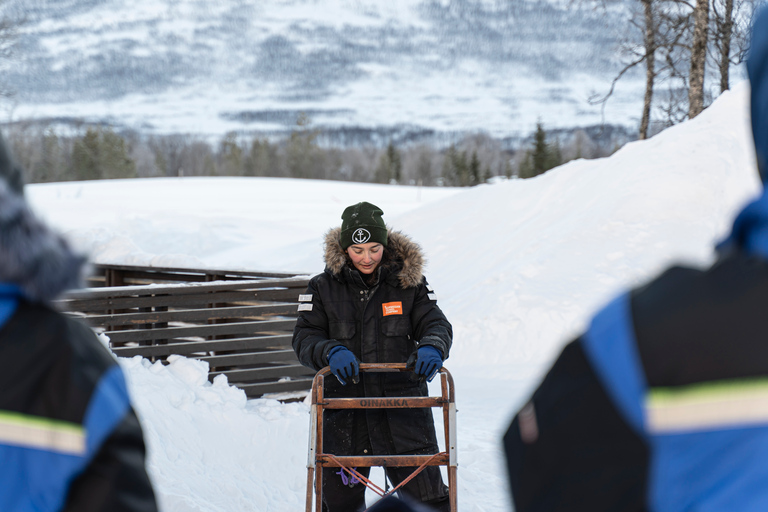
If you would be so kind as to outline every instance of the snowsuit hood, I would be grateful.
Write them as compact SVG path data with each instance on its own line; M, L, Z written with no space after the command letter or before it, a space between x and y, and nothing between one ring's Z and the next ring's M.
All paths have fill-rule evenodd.
M421 247L404 234L390 229L388 233L388 240L381 266L389 271L388 274L397 276L400 287L405 289L417 286L423 281L423 270L426 263ZM324 259L327 271L338 278L342 275L344 269L350 261L348 256L341 245L341 227L330 229L326 234L324 244Z
M768 172L766 168L768 157L768 8L763 8L758 13L753 24L751 46L747 62L747 68L751 89L751 121L758 166L761 178L764 184L768 178Z
M15 165L2 138L0 136L0 282L18 286L25 297L34 302L49 302L55 299L65 290L78 287L81 282L85 258L74 253L65 239L55 233L36 217L29 207L23 193L23 180L20 169Z

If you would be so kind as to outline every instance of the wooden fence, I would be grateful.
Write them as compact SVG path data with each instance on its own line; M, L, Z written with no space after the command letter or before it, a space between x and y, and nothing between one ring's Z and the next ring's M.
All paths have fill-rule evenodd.
M210 366L209 379L225 374L230 383L244 390L248 397L258 397L268 393L301 392L310 390L314 372L300 365L291 347L292 332L295 325L299 294L305 291L308 281L306 276L299 277L288 274L97 265L89 281L89 288L68 293L56 306L66 313L81 318L98 331L109 336L111 350L120 357L142 356L155 361L164 361L173 353L207 362Z

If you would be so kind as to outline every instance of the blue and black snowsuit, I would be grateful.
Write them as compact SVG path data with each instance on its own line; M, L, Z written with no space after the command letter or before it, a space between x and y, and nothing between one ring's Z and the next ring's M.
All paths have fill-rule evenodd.
M42 224L29 209L23 196L19 171L12 163L4 144L0 138L0 510L18 512L151 512L157 510L154 493L145 468L145 449L141 427L131 406L123 374L115 359L89 328L51 308L49 303L64 290L79 285L82 258L72 253L65 241Z
M768 270L768 191L741 211L727 240L721 246L719 260L707 270L673 267L648 284L618 297L594 317L586 333L566 346L528 403L519 411L504 438L510 482L516 511L652 511L657 512L738 510L743 511L768 511ZM752 89L751 105L753 132L760 170L764 183L768 150L768 12L763 11L755 22L748 68Z

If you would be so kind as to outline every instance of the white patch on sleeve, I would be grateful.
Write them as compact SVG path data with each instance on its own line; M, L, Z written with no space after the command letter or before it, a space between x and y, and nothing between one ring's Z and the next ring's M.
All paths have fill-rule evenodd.
M298 300L300 302L311 302L313 297L313 295L311 294L300 294Z
M299 312L304 311L312 311L313 307L313 304L309 303L301 303L303 304L299 304L298 309Z
M429 292L434 292L434 290L432 286L428 284L427 283L426 287Z
M437 297L436 294L432 293L428 294L428 296L429 300L437 301Z

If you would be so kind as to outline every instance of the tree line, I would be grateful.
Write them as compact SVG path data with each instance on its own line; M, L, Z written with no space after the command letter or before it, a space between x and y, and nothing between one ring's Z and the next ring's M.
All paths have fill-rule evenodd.
M119 132L104 126L84 126L76 133L64 134L32 124L17 123L6 127L4 131L16 158L27 171L29 183L145 177L197 176L251 176L326 179L378 183L419 184L426 186L474 186L500 176L530 178L574 158L593 158L606 156L618 148L618 143L608 147L582 130L568 131L549 136L540 122L536 131L516 149L509 149L503 141L482 133L469 135L447 147L439 148L425 144L389 144L384 147L369 146L348 148L322 147L318 142L321 131L310 127L307 117L301 115L290 134L278 140L230 133L213 142L196 135L147 135L132 131Z

